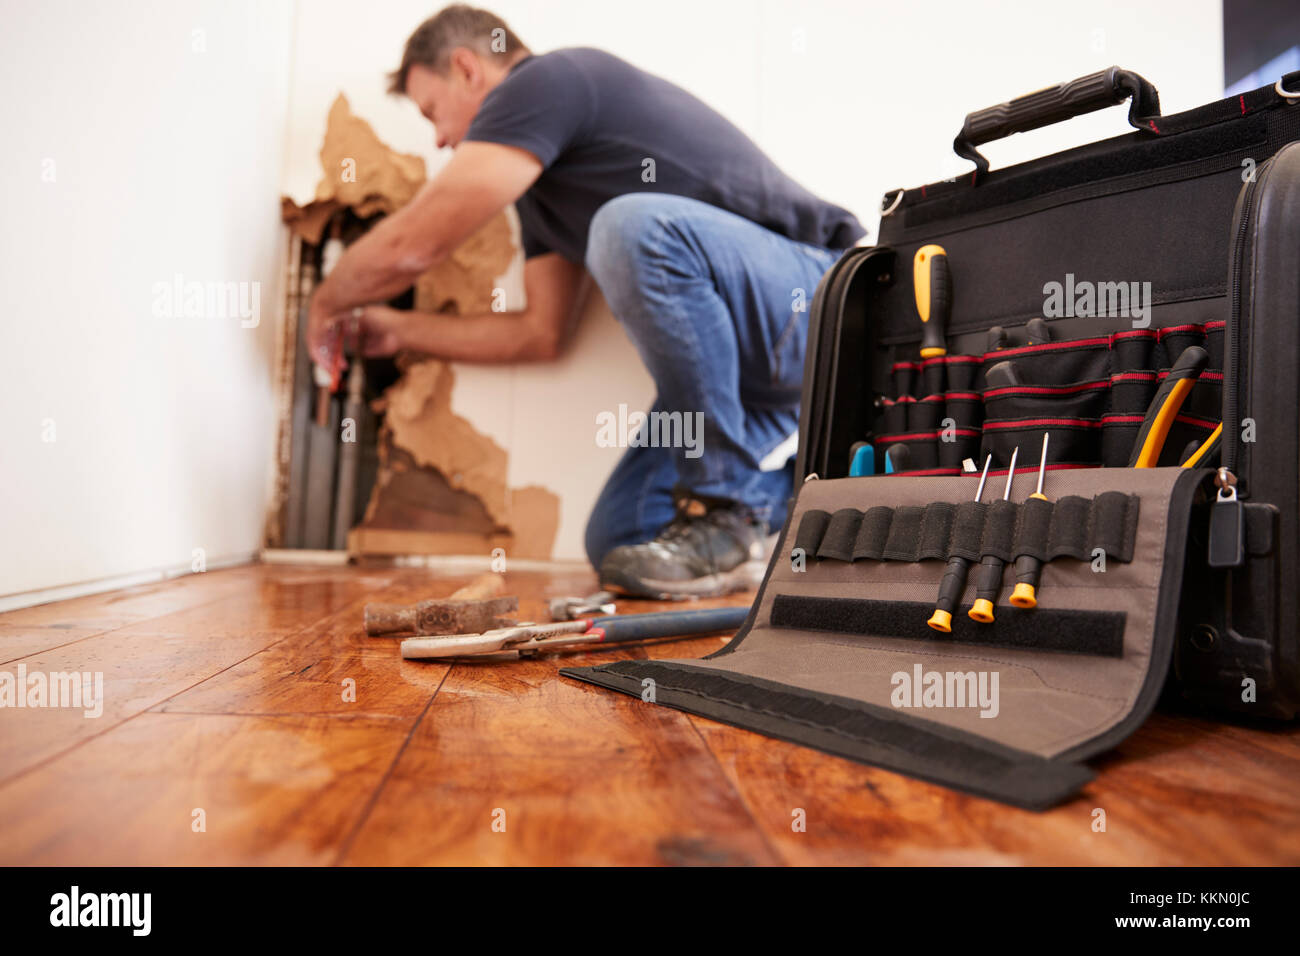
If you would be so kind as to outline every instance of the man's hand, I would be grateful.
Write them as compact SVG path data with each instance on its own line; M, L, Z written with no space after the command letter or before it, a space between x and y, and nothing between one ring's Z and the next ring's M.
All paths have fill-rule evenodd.
M410 323L419 320L420 316L412 312L381 305L370 305L362 310L357 326L356 339L350 339L349 343L353 351L367 357L389 356L406 346L406 333Z
M405 346L404 333L414 313L379 305L373 305L343 313L334 312L314 299L309 310L307 342L311 360L332 373L347 366L342 350L368 357L390 356Z
M315 363L327 369L332 369L342 348L345 325L351 318L351 310L341 312L333 309L319 291L313 295L308 314L308 325L306 337L309 358Z
M307 344L311 361L335 371L342 366L341 351L344 335L357 307L389 300L412 286L421 274L448 256L451 251L527 190L543 170L540 161L526 150L489 143L467 142L458 147L446 165L408 204L386 218L349 247L313 295L308 314ZM390 311L371 316L377 331L373 348L382 350L394 345L398 326Z

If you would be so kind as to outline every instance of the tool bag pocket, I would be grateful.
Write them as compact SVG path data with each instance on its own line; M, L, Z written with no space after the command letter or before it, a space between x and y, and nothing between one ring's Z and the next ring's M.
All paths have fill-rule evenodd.
M974 501L979 476L810 480L802 485L749 620L728 647L703 660L631 661L564 671L566 675L640 696L651 681L657 702L1017 805L1041 809L1069 797L1093 776L1082 760L1115 745L1139 726L1157 700L1171 660L1193 507L1210 477L1204 469L1070 469L1051 475L1048 501L1030 497L1032 480L1014 481L1008 500ZM970 563L970 572L945 633L929 622L954 555ZM1038 561L1036 607L1011 604L1019 560L1027 555ZM983 563L1000 571L988 622L972 618Z
M899 361L890 370L892 397L884 397L881 402L880 433L876 440L881 450L899 445L906 449L905 464L895 470L913 474L956 475L962 473L962 461L978 453L984 409L977 383L981 374L981 358L976 356L950 355L915 362Z
M1170 428L1159 463L1178 465L1211 436L1221 417L1224 321L1121 331L1106 335L999 349L979 356L953 355L921 361L895 361L890 372L892 394L878 402L877 429L871 437L879 448L905 448L899 473L940 476L961 474L966 459L981 461L991 455L995 465L1007 466L1014 450L1038 447L1044 432L1050 433L1049 464L1059 467L1123 467L1128 464L1152 400L1176 359L1191 345L1206 349L1210 361Z

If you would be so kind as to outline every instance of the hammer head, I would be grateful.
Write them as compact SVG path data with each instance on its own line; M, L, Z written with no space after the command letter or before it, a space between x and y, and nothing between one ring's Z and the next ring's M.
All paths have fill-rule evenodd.
M490 629L511 625L518 610L518 597L508 596L484 600L446 600L425 602L420 606L416 624L416 634L427 635L479 633Z

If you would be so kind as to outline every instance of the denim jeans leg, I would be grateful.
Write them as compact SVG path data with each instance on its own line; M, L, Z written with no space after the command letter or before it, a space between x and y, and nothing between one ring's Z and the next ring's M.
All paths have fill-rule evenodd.
M615 547L648 541L673 519L675 511L673 488L677 481L677 469L673 448L634 446L627 449L602 489L588 519L585 534L585 548L591 565L598 570L605 555ZM652 410L661 408L657 401Z
M670 449L678 482L692 493L736 501L772 524L783 519L792 469L760 470L760 461L796 431L810 301L820 277L838 256L835 252L794 242L743 218L698 201L675 196L640 193L620 197L604 205L592 220L586 263L613 312L625 328L657 386L659 410L703 417L703 447L692 456L683 448Z

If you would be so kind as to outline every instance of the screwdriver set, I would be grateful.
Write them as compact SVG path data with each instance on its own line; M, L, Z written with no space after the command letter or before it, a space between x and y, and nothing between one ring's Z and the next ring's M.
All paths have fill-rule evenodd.
M1162 115L1155 87L1139 75L1117 67L969 115L953 147L976 167L968 176L886 195L877 245L849 250L824 276L811 304L794 494L785 527L749 618L731 644L704 660L625 661L565 673L633 695L653 681L657 702L1015 805L1044 809L1075 794L1094 774L1087 761L1130 736L1165 695L1217 712L1290 719L1300 712L1300 236L1300 76L1182 114ZM991 169L977 147L995 139L1127 100L1131 133L1006 169ZM898 675L939 674L943 684L922 712L894 694ZM962 705L961 687L996 672L1001 701L982 711Z

